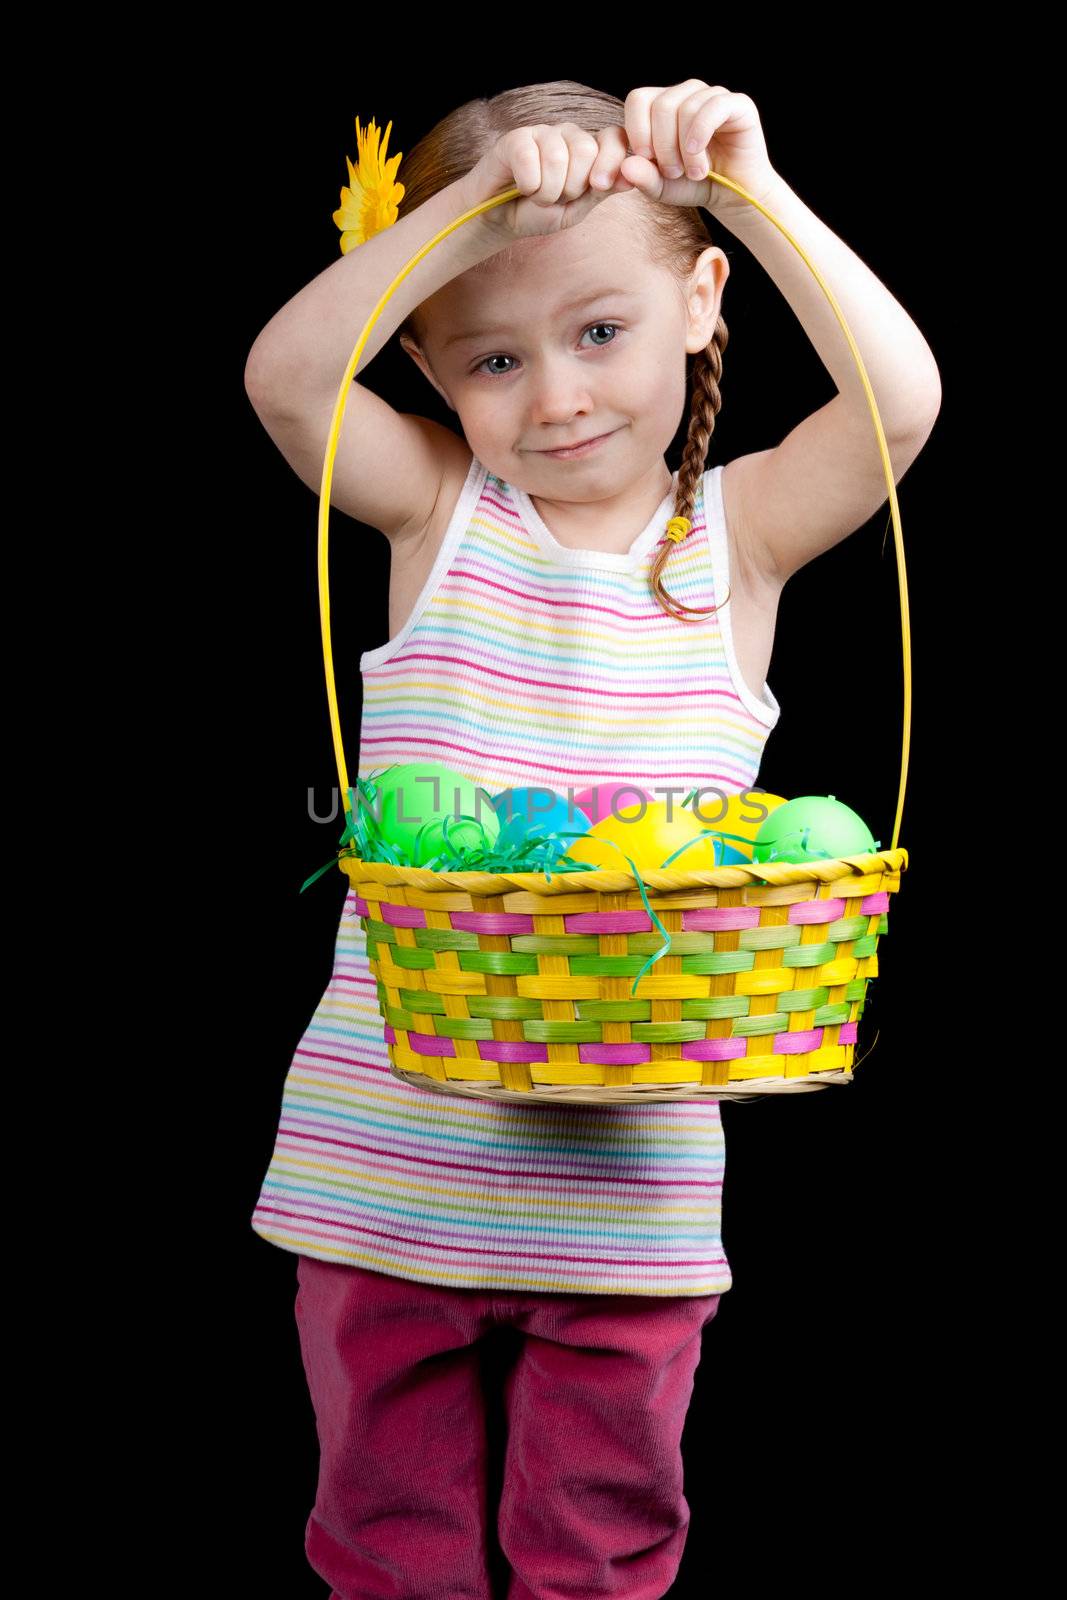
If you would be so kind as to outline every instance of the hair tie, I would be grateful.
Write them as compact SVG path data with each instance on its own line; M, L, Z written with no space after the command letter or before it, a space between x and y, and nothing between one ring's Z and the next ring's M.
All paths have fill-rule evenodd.
M679 515L670 519L667 526L665 537L675 542L679 542L687 536L691 529L691 522L686 518Z

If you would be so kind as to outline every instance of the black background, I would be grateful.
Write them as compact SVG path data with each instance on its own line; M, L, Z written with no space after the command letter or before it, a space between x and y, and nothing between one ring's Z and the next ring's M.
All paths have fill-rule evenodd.
M967 131L963 89L949 57L933 55L920 23L846 46L851 70L829 72L817 19L771 50L762 28L724 30L678 13L674 39L652 43L605 16L570 40L503 49L498 24L470 12L455 65L442 72L433 33L413 32L415 59L374 43L379 26L356 14L310 23L298 49L260 34L229 59L206 47L183 83L184 126L166 152L194 206L171 242L157 229L151 247L174 271L172 403L180 432L160 454L159 513L178 519L168 551L169 598L177 605L176 691L185 717L173 734L193 803L198 869L177 885L186 966L180 1004L156 1018L158 1046L176 1050L166 1132L175 1135L173 1253L144 1257L160 1310L144 1323L141 1359L168 1378L174 1413L150 1441L165 1456L194 1449L195 1470L177 1493L188 1514L168 1546L211 1593L313 1600L329 1591L304 1560L303 1530L314 1499L318 1447L293 1318L296 1257L255 1236L249 1219L269 1160L288 1062L328 980L344 884L335 872L300 895L299 884L334 852L339 826L310 820L309 789L325 802L336 783L322 664L316 569L317 496L295 477L253 414L241 382L250 344L275 311L340 253L333 212L356 147L354 120L394 121L389 153L405 152L450 106L521 83L570 76L616 93L693 76L751 94L760 111L773 164L804 202L857 252L916 321L937 357L945 398L930 441L898 487L910 589L915 697L909 783L900 840L913 858L881 943L851 1087L722 1108L727 1148L722 1235L735 1280L706 1336L684 1440L691 1529L674 1595L737 1594L801 1580L838 1593L909 1580L931 1553L958 1571L979 1554L967 1497L980 1492L988 1417L980 1372L1009 1268L999 1227L998 1150L1011 1135L992 1102L945 951L969 904L945 890L945 847L959 833L964 771L980 722L973 599L982 575L961 557L952 446L969 283L960 260L962 214L933 180L955 170ZM889 504L868 525L797 574L784 589L768 681L784 707L759 776L773 793L833 792L856 808L886 845L896 810L902 727L901 623ZM711 234L732 262L723 311L731 333L709 465L773 445L835 391L797 320L753 257L712 217ZM359 749L359 652L385 642L388 547L379 534L330 513L334 658L350 768ZM395 406L450 417L408 358L389 346L373 361L372 386ZM496 1387L515 1349L506 1336L486 1352L486 1382Z

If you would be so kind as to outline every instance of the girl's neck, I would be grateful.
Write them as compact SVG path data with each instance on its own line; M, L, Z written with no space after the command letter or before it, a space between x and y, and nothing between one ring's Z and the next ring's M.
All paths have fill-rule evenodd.
M529 497L538 514L559 544L576 549L596 549L606 553L626 553L649 521L673 485L673 475L662 460L648 474L609 497L583 502L544 498L531 492Z

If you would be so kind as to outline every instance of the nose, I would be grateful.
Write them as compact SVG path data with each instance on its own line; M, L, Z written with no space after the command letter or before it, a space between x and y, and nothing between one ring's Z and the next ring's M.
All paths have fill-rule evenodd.
M539 364L530 396L530 419L535 426L545 429L565 427L575 418L595 412L596 404L589 388L587 373L574 360L562 359L546 359Z

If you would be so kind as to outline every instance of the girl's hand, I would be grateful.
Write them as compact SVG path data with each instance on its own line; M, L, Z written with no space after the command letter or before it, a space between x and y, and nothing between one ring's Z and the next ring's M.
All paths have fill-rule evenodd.
M650 199L683 206L699 206L719 212L749 207L749 202L705 175L713 171L731 179L760 200L778 177L770 162L757 108L749 96L692 79L672 88L645 87L632 90L625 101L625 125L631 153L621 164L620 174Z
M511 130L501 136L493 147L462 180L460 185L468 209L514 185L522 190L523 197L482 212L475 222L506 243L518 238L557 233L580 223L597 204L614 194L629 192L636 186L619 173L628 153L626 129L616 125L592 134L571 122L550 125L533 125ZM641 163L642 174L648 183L648 163Z

